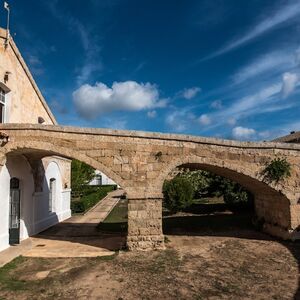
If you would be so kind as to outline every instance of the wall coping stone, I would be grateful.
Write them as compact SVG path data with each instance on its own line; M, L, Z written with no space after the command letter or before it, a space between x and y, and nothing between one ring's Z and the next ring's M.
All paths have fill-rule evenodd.
M138 131L128 130L119 130L100 128L90 128L66 126L50 125L28 124L0 124L0 130L19 131L27 131L25 130L48 132L57 132L82 135L82 134L89 135L96 135L109 136L138 138L184 142L191 142L195 143L235 148L256 149L272 149L293 150L300 151L300 145L291 143L267 142L250 142L230 140L207 137L203 137L192 135L174 134L155 132Z

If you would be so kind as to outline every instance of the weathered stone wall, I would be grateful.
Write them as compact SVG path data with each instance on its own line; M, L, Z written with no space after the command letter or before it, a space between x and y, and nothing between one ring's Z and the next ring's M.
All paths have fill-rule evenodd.
M138 249L141 250L154 249L164 249L164 238L162 232L162 199L129 199L128 206L128 235L127 244L129 249L132 250Z
M0 125L0 130L9 135L10 141L0 148L0 161L10 152L24 153L35 158L56 155L80 160L105 173L117 183L126 191L129 201L129 229L128 244L131 249L135 248L162 247L161 213L161 205L158 199L162 199L162 186L169 173L179 166L207 170L236 181L252 192L256 199L256 209L258 216L265 219L265 230L275 235L283 237L294 237L300 224L298 201L300 197L300 145L272 143L253 143L221 140L188 136L140 132L51 126L25 125L11 125ZM292 176L276 185L265 183L261 174L267 162L278 156L287 158L292 166Z
M5 46L6 30L0 29L0 85L1 87L9 90L6 98L7 102L6 107L6 123L29 123L38 124L38 117L42 117L45 121L45 124L56 124L55 119L48 107L25 63L17 47L11 38L6 48ZM8 73L7 81L4 81L5 73Z

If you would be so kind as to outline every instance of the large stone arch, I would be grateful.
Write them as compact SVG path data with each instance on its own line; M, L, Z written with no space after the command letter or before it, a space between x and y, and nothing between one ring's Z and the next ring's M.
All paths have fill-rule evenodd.
M19 142L13 142L8 144L4 149L2 160L0 157L1 162L0 167L0 171L1 173L1 168L7 158L5 157L11 153L25 153L29 154L37 155L38 158L55 155L71 159L76 159L85 163L96 169L100 170L104 173L119 185L126 191L126 185L123 179L115 172L103 163L88 156L82 152L72 149L64 147L59 146L52 143L46 142L41 142L31 141L27 143L23 141Z
M246 188L254 194L256 194L264 190L270 194L278 193L278 195L284 196L289 203L296 204L295 199L287 198L288 192L281 183L275 185L275 184L264 181L261 171L264 169L260 164L251 164L251 167L243 165L242 166L240 161L227 161L221 158L209 157L202 157L194 155L190 155L188 156L182 156L174 158L173 160L165 164L160 171L159 175L155 180L153 184L156 191L162 191L163 183L170 173L178 167L182 166L206 170L237 182Z
M260 165L251 164L251 168L241 165L239 161L232 161L228 162L221 158L209 157L201 157L193 155L181 157L175 158L163 166L158 177L153 181L153 187L156 194L162 191L162 187L165 180L176 167L186 167L192 169L200 169L209 171L216 174L227 178L239 183L251 192L255 198L255 209L257 216L265 222L262 230L273 235L281 237L285 239L294 238L298 235L297 231L299 214L299 204L293 199L287 197L289 191L285 190L282 184L275 185L271 183L266 183L261 174L263 167ZM296 212L297 216L293 218L292 208L296 208Z

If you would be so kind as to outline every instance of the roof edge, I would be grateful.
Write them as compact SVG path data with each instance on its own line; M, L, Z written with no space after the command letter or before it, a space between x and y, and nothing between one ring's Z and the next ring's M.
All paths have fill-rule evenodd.
M46 101L38 87L28 67L19 50L14 41L12 37L10 37L9 42L9 44L15 55L22 67L31 84L35 91L43 106L48 114L54 125L58 124L55 118ZM0 38L2 39L6 39L7 30L0 27Z

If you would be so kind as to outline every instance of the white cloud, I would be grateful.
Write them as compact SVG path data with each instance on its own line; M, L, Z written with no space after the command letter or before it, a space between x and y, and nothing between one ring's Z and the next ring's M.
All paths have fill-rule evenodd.
M232 126L234 126L236 123L237 122L235 118L234 117L230 117L227 121L228 124Z
M222 101L220 100L216 100L211 103L211 107L215 109L222 109L223 108Z
M288 68L293 67L295 64L292 53L288 53L287 51L275 51L262 56L256 59L249 64L242 68L236 73L232 77L234 84L238 84L254 78L257 79L258 75L269 74L275 72L282 72Z
M148 117L151 118L155 118L157 116L157 112L154 110L150 111L148 111L147 114Z
M272 13L268 13L268 17L265 18L252 27L252 29L247 32L242 36L234 40L221 49L217 51L202 60L210 59L217 56L221 55L237 48L245 44L267 32L272 30L277 27L281 26L290 21L294 21L299 22L300 6L300 1L295 1L292 3L286 4L279 6L277 10Z
M92 119L100 115L114 111L139 111L145 109L149 109L157 107L164 107L166 104L166 100L161 100L159 97L159 92L156 85L148 83L138 83L134 81L127 81L125 82L114 82L111 88L103 83L97 83L93 86L86 84L82 85L80 88L73 92L73 100L78 113L83 117L87 119Z
M295 52L295 62L298 64L296 65L300 65L300 48L298 48Z
M294 90L297 84L298 78L297 74L288 72L287 72L283 74L282 81L282 94L283 98L287 98Z
M110 128L115 129L122 130L126 129L127 125L127 121L125 120L109 120L106 124L106 128Z
M93 33L87 26L80 22L81 21L65 11L62 11L59 6L58 1L48 1L47 4L49 9L53 16L59 20L62 24L66 24L71 32L77 35L81 44L83 50L82 52L83 58L78 56L77 61L80 63L76 70L77 75L76 80L77 84L80 85L88 81L93 73L101 71L103 68L102 58L100 55L101 49L97 34Z
M38 56L31 54L29 54L27 59L30 66L30 70L35 76L39 76L45 73L45 70L41 61Z
M202 114L198 119L199 123L202 125L207 125L211 124L211 118L206 114Z
M249 128L238 126L234 128L233 127L232 133L233 137L237 139L245 140L246 139L250 139L254 137L256 133L255 129Z
M189 128L191 124L195 122L195 116L190 112L189 108L185 108L185 109L178 110L174 110L171 112L169 112L166 118L166 123L171 130L177 132L182 132Z
M185 99L191 99L195 97L200 91L201 93L201 88L199 87L193 87L191 88L184 89L181 93L182 95Z

